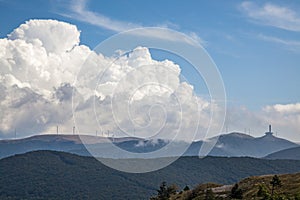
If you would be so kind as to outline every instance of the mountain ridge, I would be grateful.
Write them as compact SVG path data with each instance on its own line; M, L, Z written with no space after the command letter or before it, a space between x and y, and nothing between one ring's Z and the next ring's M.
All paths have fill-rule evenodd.
M111 143L120 148L130 152L143 153L155 151L167 145L169 141L163 140L145 140L141 138L133 137L126 137L120 138L84 135L58 134L47 134L43 135L37 135L20 139L0 140L0 158L6 157L11 155L38 150L55 150L62 151L89 156L90 154L86 147L94 150L99 153L98 157L103 157L122 158L122 155L109 154L111 151ZM255 137L237 132L233 132L228 134L223 134L217 137L211 138L207 140L217 140L215 145L208 155L215 156L235 157L238 156L263 157L275 152L299 146L299 145L282 138L276 137L270 134L260 137ZM183 156L198 156L200 149L205 141L196 141L191 143ZM183 147L179 145L187 145L187 143L181 142L175 142L171 145L176 145L179 147ZM173 151L163 156L177 156ZM83 140L85 145L81 144Z

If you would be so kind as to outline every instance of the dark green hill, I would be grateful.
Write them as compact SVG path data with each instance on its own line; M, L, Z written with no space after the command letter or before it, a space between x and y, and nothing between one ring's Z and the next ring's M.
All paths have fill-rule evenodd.
M290 160L268 160L249 158L234 158L208 157L200 159L197 157L183 157L179 159L171 165L161 170L154 172L142 174L130 174L121 172L108 168L93 158L80 156L67 153L50 151L37 151L5 158L0 161L0 199L147 199L154 194L159 185L163 180L169 183L175 183L182 187L189 185L192 187L200 183L211 182L216 182L222 184L232 184L243 178L254 175L292 173L296 172L300 172L300 161Z

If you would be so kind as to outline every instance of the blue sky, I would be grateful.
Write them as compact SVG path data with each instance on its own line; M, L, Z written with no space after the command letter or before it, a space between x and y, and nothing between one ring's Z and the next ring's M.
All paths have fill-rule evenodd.
M292 104L296 105L300 100L300 92L299 88L300 82L300 1L289 1L204 1L192 0L187 2L167 0L163 1L148 1L130 0L114 1L110 0L100 1L85 0L77 1L69 1L55 0L51 1L31 0L25 1L17 0L0 0L0 37L4 38L21 24L30 19L54 19L67 22L76 25L81 32L80 43L88 46L92 49L102 41L119 32L137 27L166 27L186 34L201 42L218 67L224 81L229 107L235 106L245 107L252 111L258 111L267 106L278 104L287 105ZM192 76L189 71L185 71L184 61L181 66L186 77ZM154 58L160 59L160 55L153 53ZM202 90L196 85L196 91Z
M170 0L153 2L149 1L82 1L81 4L85 4L85 9L98 15L111 20L112 24L100 25L93 25L72 10L75 3L64 1L11 1L0 1L1 11L0 36L4 37L26 20L33 19L57 19L75 24L81 31L81 43L85 44L92 48L105 39L119 31L124 27L108 27L115 23L124 24L125 28L129 24L139 26L163 26L201 38L203 45L217 65L223 78L227 94L228 102L233 104L244 105L252 109L258 109L266 105L278 103L282 104L295 103L300 99L300 93L298 87L300 83L300 32L300 3L296 1L252 1L249 6L249 10L243 7L243 1L191 1L187 3L182 1L175 2ZM273 15L250 16L255 12L269 4L276 8L283 8L288 13L293 12L294 18L281 19L283 24L291 23L291 27L281 27L278 22L280 17L284 18L281 12ZM295 20L294 24L288 20Z

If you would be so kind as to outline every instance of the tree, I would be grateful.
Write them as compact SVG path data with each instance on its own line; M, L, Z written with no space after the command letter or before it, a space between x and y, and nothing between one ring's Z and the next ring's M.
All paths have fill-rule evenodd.
M167 192L169 196L176 194L178 189L178 186L174 184L171 185L167 187Z
M271 196L272 198L274 193L275 187L278 187L276 186L281 187L282 186L281 181L277 175L274 175L271 181L270 182L271 186L272 184Z
M242 199L243 197L243 193L241 189L239 187L237 183L236 183L231 190L231 192L230 197L234 199Z
M210 188L206 190L205 195L205 200L214 200L215 198L215 196L211 188Z
M166 183L167 182L163 181L160 186L159 190L156 191L158 192L157 196L159 200L165 200L166 198L166 200L170 197L169 196L167 192L167 188Z
M257 194L258 197L262 197L263 200L267 200L270 199L270 195L265 185L259 185L259 189L257 193Z
M174 184L173 184L169 186L168 187L165 181L163 181L160 186L160 187L157 191L157 196L155 197L151 197L151 200L168 200L172 194L176 194L176 193L178 189L178 187Z
M183 190L183 191L187 191L191 189L187 186L189 185L186 185Z

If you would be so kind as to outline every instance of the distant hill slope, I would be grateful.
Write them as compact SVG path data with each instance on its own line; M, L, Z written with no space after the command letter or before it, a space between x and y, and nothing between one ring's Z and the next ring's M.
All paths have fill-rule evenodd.
M97 136L81 135L67 135L59 134L61 135L49 134L45 134L43 135L37 135L26 138L20 139L0 140L0 158L2 158L18 154L39 150L51 150L58 151L71 152L84 155L89 155L88 151L87 151L85 146L82 143L82 139L87 145L91 146L95 145L100 146L102 151L109 151L109 145L106 143L113 141L117 144L122 144L128 142L132 142L137 143L142 139L130 137L118 138L110 138Z
M300 147L293 147L295 148L291 148L283 150L267 155L265 158L270 159L285 159L300 160Z
M49 151L36 151L1 159L0 164L0 199L74 199L147 199L156 192L155 191L163 180L169 183L177 183L181 188L186 185L195 186L196 184L208 182L216 182L222 184L232 184L243 178L254 175L273 174L291 173L300 172L300 161L290 160L269 160L250 158L245 157L241 158L207 157L200 159L197 157L183 157L164 169L149 173L141 174L130 174L117 171L107 167L91 157L84 157L63 152Z
M38 135L34 136L22 139L10 140L1 140L0 143L0 158L1 158L13 155L37 150L49 150L68 151L72 149L80 149L84 147L81 143L80 145L80 139L78 136L68 135Z
M90 149L94 149L98 153L96 157L124 158L124 155L117 154L112 151L111 142L113 141L115 145L130 152L143 153L157 150L168 144L168 142L163 140L158 140L154 141L131 137L119 138L109 138L96 136L60 135L38 135L27 138L14 140L0 140L0 158L2 158L13 155L38 150L54 150L74 153L80 155L88 156L91 154L86 150L86 146L82 144L82 139ZM282 150L300 146L287 140L275 137L272 135L267 135L257 138L240 133L231 133L219 136L221 137L208 139L211 140L217 140L214 147L208 155L214 156L237 157L241 156L258 157L264 157L272 153ZM184 154L184 156L198 156L200 148L203 144L203 141L198 141L192 143ZM187 144L183 142L176 142L171 145L176 145L176 149L180 149L180 145L186 146ZM179 156L174 152L170 152L165 157Z
M214 156L242 156L259 157L263 157L271 153L285 149L300 146L296 144L284 139L276 137L272 135L266 135L262 137L256 138L244 134L238 133L230 133L232 134L221 135L218 140L215 146L209 154L209 155Z

